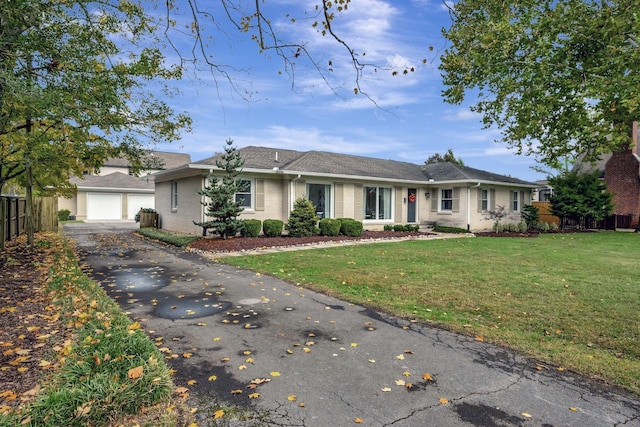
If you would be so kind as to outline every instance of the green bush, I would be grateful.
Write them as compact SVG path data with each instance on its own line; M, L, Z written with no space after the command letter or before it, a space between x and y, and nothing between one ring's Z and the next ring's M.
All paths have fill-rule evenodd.
M462 228L446 226L437 226L433 227L433 232L448 233L469 233L470 231L466 229Z
M393 226L393 230L397 232L401 232L405 231L405 229L404 225L398 224L397 224Z
M320 234L324 236L338 236L340 233L341 225L341 221L336 219L324 218L319 221Z
M68 221L71 212L67 209L62 209L58 211L58 220L61 221Z
M341 225L340 234L347 236L354 237L358 237L362 235L363 229L363 223L354 219L346 218L340 218Z
M317 226L319 218L317 216L315 212L315 208L311 201L301 198L299 198L295 201L293 210L290 214L288 223L286 224L286 228L289 232L289 236L296 237L301 237L318 235L320 231Z
M244 227L242 228L241 235L244 237L258 237L262 228L262 221L255 219L246 219L242 221L244 222Z
M386 231L393 231L394 226L390 224L386 224L385 226L384 224L383 230Z
M284 225L283 221L275 219L268 219L263 221L263 232L266 237L277 237L281 236L283 231Z

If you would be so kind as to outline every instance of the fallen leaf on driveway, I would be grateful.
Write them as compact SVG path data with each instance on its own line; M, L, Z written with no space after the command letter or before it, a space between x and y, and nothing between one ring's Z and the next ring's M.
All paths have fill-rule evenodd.
M218 419L222 417L225 413L226 412L222 409L220 409L214 412L214 419Z
M443 405L447 405L449 402L449 400L448 399L443 397L439 399L439 403Z

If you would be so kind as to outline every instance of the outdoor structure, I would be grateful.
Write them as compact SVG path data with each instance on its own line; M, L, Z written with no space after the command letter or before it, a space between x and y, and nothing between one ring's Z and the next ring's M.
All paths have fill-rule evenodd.
M353 218L362 222L366 230L382 229L386 224L444 225L465 228L475 231L491 229L493 224L488 212L501 204L511 213L502 222L519 222L523 204L530 204L532 190L537 184L451 163L442 163L426 165L317 151L304 152L263 147L249 146L238 150L244 162L242 177L246 182L247 192L235 195L237 200L241 200L245 209L240 217L247 219L279 219L286 223L296 198L306 198L313 203L319 218ZM222 175L222 171L215 166L220 154L206 159L155 173L155 207L160 216L160 227L165 230L193 234L203 234L203 229L193 223L206 221L204 199L198 192L205 187L211 174Z
M184 164L188 164L191 160L189 154L151 151L145 162L150 168L141 172L140 177L133 176L129 163L125 159L117 158L109 159L100 170L98 174L86 174L81 177L71 177L70 182L77 186L77 192L72 198L66 198L60 197L58 201L58 209L68 209L73 217L80 220L111 221L134 221L136 215L141 208L154 208L155 203L153 177L152 173Z
M614 208L613 212L616 222L612 228L637 228L640 215L640 154L638 147L640 140L638 133L638 122L634 122L632 130L632 142L629 148L620 152L602 155L598 161L593 164L585 162L577 162L573 167L583 173L591 173L598 171L602 179L606 182L608 191L613 194L613 200Z

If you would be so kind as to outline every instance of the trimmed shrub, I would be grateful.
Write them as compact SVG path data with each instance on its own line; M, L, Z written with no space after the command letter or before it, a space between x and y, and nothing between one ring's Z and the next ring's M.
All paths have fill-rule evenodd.
M344 218L345 219L340 219L341 223L340 234L347 236L354 237L358 237L362 235L363 229L363 223L354 219Z
M526 222L524 221L522 221L517 224L518 232L523 233L525 233L528 229L529 228Z
M58 211L58 220L61 221L68 221L69 219L70 214L70 210L66 209L62 209Z
M445 226L436 226L432 228L434 232L449 233L471 233L467 229L455 227Z
M280 220L274 219L265 219L262 224L263 232L266 237L278 237L282 235L283 230L284 226L284 222Z
M243 220L244 224L241 234L244 237L258 237L262 228L262 221L255 219L247 219Z
M404 225L398 224L397 224L393 226L393 230L397 232L401 232L406 230L405 229Z
M340 234L341 225L341 221L336 219L324 218L319 221L320 234L324 236L336 236Z
M394 226L390 224L385 224L383 228L384 231L393 231Z
M295 201L293 210L290 214L288 222L285 228L289 231L289 236L296 237L302 237L318 235L320 231L317 226L319 218L317 216L315 212L315 208L311 201L301 198L299 198Z

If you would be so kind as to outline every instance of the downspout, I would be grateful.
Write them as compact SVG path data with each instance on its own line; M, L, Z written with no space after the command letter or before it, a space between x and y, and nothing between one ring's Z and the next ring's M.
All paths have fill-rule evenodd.
M467 189L467 231L470 231L471 213L471 204L470 206L471 200L471 189L480 187L481 183L479 182L474 186L472 187L468 186Z
M290 213L293 209L293 208L295 201L295 182L299 179L301 178L301 174L298 174L297 177L291 180L290 191Z

